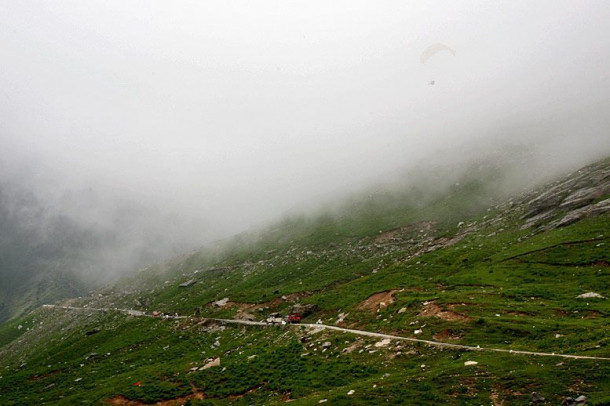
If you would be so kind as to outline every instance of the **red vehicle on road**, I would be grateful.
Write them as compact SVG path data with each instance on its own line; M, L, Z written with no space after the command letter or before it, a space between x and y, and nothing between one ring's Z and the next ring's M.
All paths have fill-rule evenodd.
M300 323L302 318L301 314L295 313L291 313L286 317L286 321L289 323L295 324Z

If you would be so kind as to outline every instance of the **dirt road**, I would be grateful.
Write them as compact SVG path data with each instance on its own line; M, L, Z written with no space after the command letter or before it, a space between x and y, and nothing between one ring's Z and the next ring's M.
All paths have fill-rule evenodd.
M301 328L304 327L309 328L331 330L363 336L419 343L437 347L461 350L475 351L498 352L519 355L536 356L555 357L573 359L595 360L610 361L610 357L602 357L552 353L495 348L446 343L442 342L398 336L361 330L351 329L322 324L316 324L303 323L299 324L287 324L283 327ZM84 311L100 311L104 312L115 311L138 317L159 317L167 319L179 319L210 320L222 323L231 324L237 324L255 326L274 326L267 323L259 321L238 320L232 319L221 319L176 315L172 316L168 315L156 316L140 311L131 309L101 308L75 307L71 306L51 305L43 305L42 308L49 308Z

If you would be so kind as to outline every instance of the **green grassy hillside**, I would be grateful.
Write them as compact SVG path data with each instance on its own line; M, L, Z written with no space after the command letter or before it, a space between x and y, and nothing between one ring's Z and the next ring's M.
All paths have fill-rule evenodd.
M610 404L610 360L574 359L452 349L298 326L247 326L221 323L208 318L265 319L270 313L304 312L304 322L327 324L421 339L483 347L609 358L610 270L610 160L605 160L533 191L506 199L500 195L498 172L486 170L467 174L456 183L434 192L421 188L373 193L322 216L292 217L257 235L246 235L150 268L87 296L62 303L85 310L42 308L0 327L0 404L152 404L278 404L290 400L295 404L415 404L527 404L533 390L557 405L567 396L587 395L590 404ZM183 319L131 316L112 309L131 309L189 316ZM202 368L219 357L221 365ZM578 297L591 291L602 297Z

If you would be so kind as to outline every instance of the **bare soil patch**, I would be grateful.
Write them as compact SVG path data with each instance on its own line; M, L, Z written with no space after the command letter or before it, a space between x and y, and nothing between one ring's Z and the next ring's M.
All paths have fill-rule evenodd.
M193 394L166 400L153 403L145 403L141 401L128 399L128 398L121 394L115 396L111 398L104 400L103 403L107 404L116 405L139 406L144 405L167 406L175 406L184 405L187 401L192 400L203 400L205 397L203 393L199 392L199 389L195 385L191 384Z
M270 300L266 302L257 303L239 302L229 301L222 307L237 307L240 312L243 312L249 310L255 310L265 308L272 308L277 306L284 302L296 302L301 298L311 296L312 293L308 291L303 291L290 294L283 296L285 299L281 297ZM214 306L211 302L210 306Z
M526 317L524 316L529 316L529 314L525 312L519 311L511 311L507 313L508 315L517 316Z
M433 338L438 341L456 341L461 339L462 337L460 334L449 329L446 329L441 331L434 334Z
M40 375L32 376L28 379L31 381L34 381L41 380L54 375L58 374L62 372L61 370L55 370Z
M443 320L450 321L460 321L465 322L472 320L468 317L449 310L444 310L438 305L434 302L427 302L422 309L418 315L421 317L435 317Z
M239 399L243 397L244 397L244 395L252 393L261 388L266 385L264 383L253 387L241 393L234 394L227 396L227 399L232 400Z
M196 399L203 400L205 396L201 393L195 393L190 395L179 397L172 399L161 401L153 403L145 403L137 400L133 400L129 399L122 395L118 395L104 401L104 403L112 405L140 406L144 405L165 406L176 406L183 405L189 400L194 400Z
M376 293L370 296L365 300L359 304L358 309L363 310L367 310L375 313L377 310L385 308L395 301L393 295L399 290L395 289Z
M420 230L428 232L434 228L434 222L422 221L405 226L385 231L381 233L375 238L374 243L381 244L394 242L398 242L402 240L409 235L411 235L415 232Z

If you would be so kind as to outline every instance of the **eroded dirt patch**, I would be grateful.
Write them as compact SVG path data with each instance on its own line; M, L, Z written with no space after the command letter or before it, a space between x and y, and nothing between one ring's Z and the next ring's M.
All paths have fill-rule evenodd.
M187 401L192 400L203 400L205 397L194 384L191 383L191 387L193 391L193 393L189 395L174 398L152 403L145 403L141 401L129 399L121 394L105 400L104 399L103 403L113 405L142 406L140 405L170 406L184 405Z
M247 394L250 394L266 385L264 384L260 384L258 385L253 387L241 393L233 394L228 396L227 399L232 400L234 400L239 399L243 397Z
M298 292L290 294L267 301L268 302L254 303L240 302L228 301L221 307L237 307L239 311L244 312L250 310L254 310L268 308L272 308L277 306L284 302L297 302L300 298L311 296L312 293L308 291ZM213 306L214 304L210 302L209 306Z
M55 371L50 371L50 372L39 375L32 376L29 378L27 378L31 381L34 381L41 380L54 375L58 374L62 372L61 370L53 370Z
M433 338L438 341L456 341L461 339L462 337L460 334L454 331L447 329L441 331L434 334Z
M405 226L385 231L381 233L375 238L374 243L380 244L396 242L400 242L407 239L415 233L420 232L428 232L433 229L435 224L432 222L426 221L422 221Z
M418 315L421 317L435 317L443 320L450 321L460 321L465 322L472 320L468 317L460 314L449 310L444 310L438 305L434 302L425 302L423 307Z
M511 311L506 314L513 316L518 316L523 317L530 316L530 314L525 312L519 311Z
M190 395L162 401L151 403L145 403L137 400L133 400L129 399L122 395L118 395L107 400L103 402L111 405L142 406L142 405L169 406L175 406L184 405L187 401L192 400L203 400L205 396L201 393L195 393Z
M374 313L381 309L383 309L395 302L394 295L399 290L395 289L376 293L370 296L365 300L359 304L358 309L362 310L366 310L370 311Z

